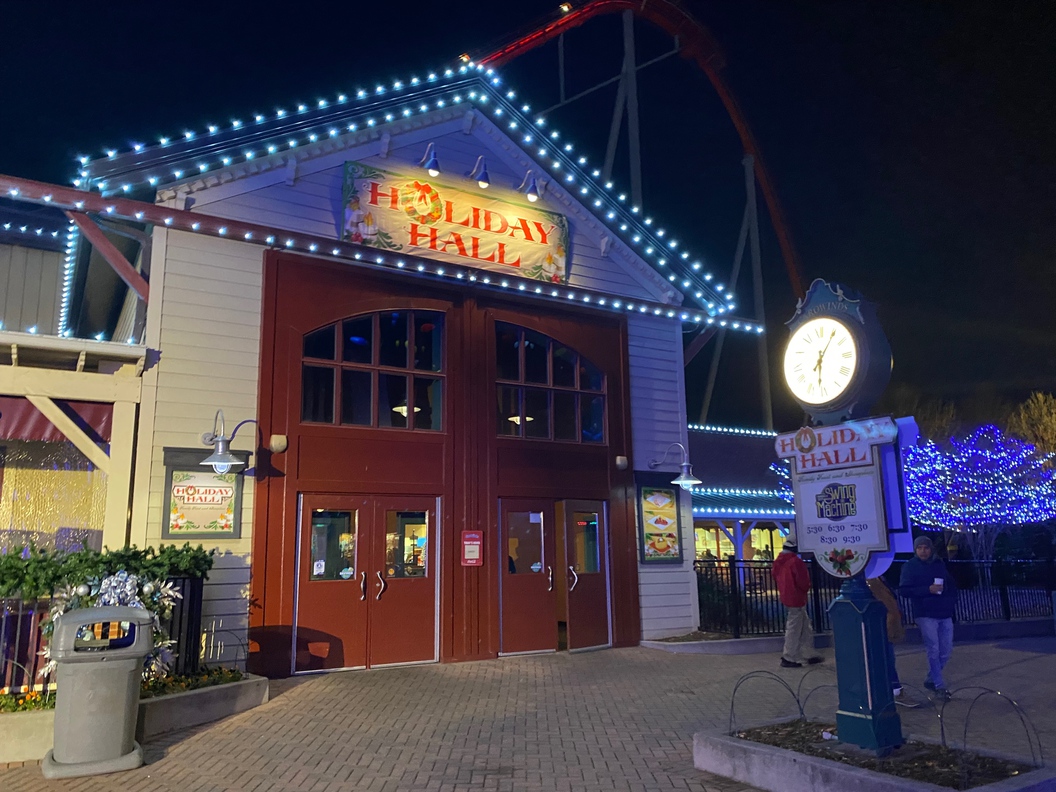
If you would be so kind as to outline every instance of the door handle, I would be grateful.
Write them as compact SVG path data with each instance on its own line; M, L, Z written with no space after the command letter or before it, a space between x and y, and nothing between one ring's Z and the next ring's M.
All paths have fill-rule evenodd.
M578 583L579 577L572 566L569 566L569 570L572 574L573 578L573 583L569 590L569 594L573 591Z
M387 583L383 577L380 571L376 571L376 574L379 581L380 590L376 596L376 600L380 600L382 596L387 589Z
M367 599L366 572L361 572L361 594L360 601L364 601Z
M551 566L547 566L548 574L548 592L553 592L553 570Z

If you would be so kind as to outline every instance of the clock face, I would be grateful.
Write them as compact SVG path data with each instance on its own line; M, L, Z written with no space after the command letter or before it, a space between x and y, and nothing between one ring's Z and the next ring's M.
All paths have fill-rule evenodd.
M857 343L845 324L835 318L823 317L808 321L798 327L788 341L784 356L784 375L787 385L796 399L804 404L819 405L830 403L843 396L855 377L859 363Z

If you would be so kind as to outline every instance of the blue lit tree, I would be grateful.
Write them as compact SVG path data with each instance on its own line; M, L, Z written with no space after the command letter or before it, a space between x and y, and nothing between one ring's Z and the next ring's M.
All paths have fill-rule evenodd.
M963 439L953 438L942 446L930 441L905 450L906 495L911 519L922 527L958 534L976 559L992 560L997 536L1016 525L1042 522L1056 517L1056 454L1043 453L1027 442L1004 434L995 426L987 424ZM780 494L789 504L793 502L788 462L783 460L771 465L771 471L778 475Z
M907 450L905 458L907 497L910 514L915 522L930 528L959 533L977 559L992 560L997 537L1014 525L1040 522L1056 517L1056 472L1051 463L1053 455L1040 452L1033 445L1014 437L1005 435L995 426L987 424L963 439L951 438L946 448L931 442Z

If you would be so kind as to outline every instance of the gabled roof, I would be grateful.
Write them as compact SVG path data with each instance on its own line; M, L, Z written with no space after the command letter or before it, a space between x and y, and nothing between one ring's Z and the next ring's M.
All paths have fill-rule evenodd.
M416 124L421 125L429 115L453 106L471 107L500 126L536 164L535 170L569 191L637 255L665 277L673 287L722 325L762 333L762 326L731 319L730 313L736 305L735 299L674 236L636 206L610 182L602 184L600 170L591 170L587 159L556 130L549 129L542 118L530 118L531 107L521 102L492 69L465 63L457 68L342 95L270 114L240 118L199 131L188 130L153 144L137 144L129 151L110 150L100 159L81 158L81 171L74 185L109 196L158 197L192 185L201 187L279 167L299 157L313 157L363 140L395 134Z

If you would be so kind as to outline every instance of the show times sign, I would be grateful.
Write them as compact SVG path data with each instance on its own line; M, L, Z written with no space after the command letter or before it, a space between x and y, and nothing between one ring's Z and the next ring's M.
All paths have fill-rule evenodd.
M778 435L775 441L775 451L778 457L789 459L796 513L797 539L801 552L811 552L826 571L835 577L851 577L864 569L872 551L881 552L889 549L880 447L897 443L898 427L890 417L879 417L820 427L803 427L796 431Z
M801 551L812 552L830 574L840 577L850 577L863 569L871 551L888 550L882 488L877 465L828 470L799 474L794 479L794 490L797 507L797 537Z
M569 230L567 218L559 214L508 201L477 191L463 190L431 177L423 178L394 173L360 162L345 162L341 235L343 240L386 250L406 253L552 283L568 283Z

